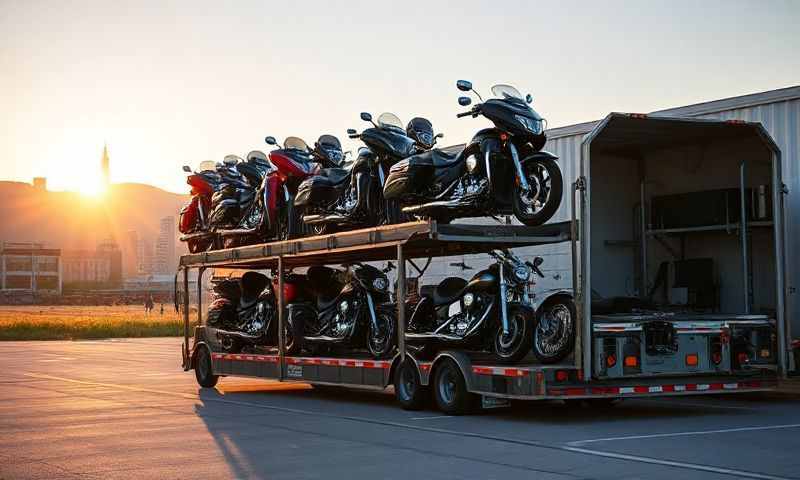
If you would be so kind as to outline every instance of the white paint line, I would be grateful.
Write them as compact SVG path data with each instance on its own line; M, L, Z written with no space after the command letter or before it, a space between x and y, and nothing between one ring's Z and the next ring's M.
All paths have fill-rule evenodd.
M726 468L699 464L680 462L647 457L592 450L575 447L564 447L564 449L572 452L609 458L680 468L734 476L738 478L744 478L766 480L794 480L790 478Z
M713 434L752 431L800 428L800 424L785 424L783 425L759 426L712 430L700 431L693 431L657 434L628 436L600 438L568 442L569 446L577 446L591 443L615 441L628 440L634 440L686 436L706 435Z
M448 415L438 415L440 416L435 416L415 417L410 417L409 420L415 420L413 421L420 420L441 419L446 418L453 418L452 416Z

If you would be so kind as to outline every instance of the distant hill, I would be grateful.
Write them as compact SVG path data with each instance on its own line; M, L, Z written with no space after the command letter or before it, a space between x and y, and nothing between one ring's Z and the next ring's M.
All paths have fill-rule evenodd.
M113 184L103 197L93 198L70 192L54 192L37 190L27 183L0 181L0 241L32 241L43 242L51 247L65 249L85 249L94 250L98 242L111 236L121 245L129 229L137 231L139 238L151 241L158 236L160 218L174 215L176 222L181 207L189 200L189 196L176 194L143 184ZM182 246L176 241L177 253L184 253Z

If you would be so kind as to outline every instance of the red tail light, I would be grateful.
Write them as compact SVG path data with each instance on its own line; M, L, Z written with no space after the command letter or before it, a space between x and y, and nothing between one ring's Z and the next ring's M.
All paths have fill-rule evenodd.
M698 365L699 361L698 355L696 354L687 354L685 358L685 362L687 366L691 366L694 367Z
M616 365L617 360L615 355L614 354L610 354L606 356L606 364L608 368L610 368Z
M626 356L624 359L624 363L625 367L629 367L633 368L638 367L639 361L638 362L638 357L631 355L630 356Z
M556 380L560 382L563 382L568 380L568 372L564 370L560 370L556 371Z

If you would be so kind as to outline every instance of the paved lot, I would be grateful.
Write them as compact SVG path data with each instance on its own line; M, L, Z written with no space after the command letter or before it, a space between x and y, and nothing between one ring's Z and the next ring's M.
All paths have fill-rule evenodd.
M353 391L315 391L306 387L231 378L222 379L216 390L200 391L191 372L181 372L179 339L134 339L113 341L0 343L0 363L5 373L0 384L0 478L154 478L385 479L492 478L579 479L663 479L800 478L800 401L773 396L690 397L629 401L611 409L570 408L557 403L523 403L510 409L466 417L444 417L434 411L406 412L398 408L390 395Z

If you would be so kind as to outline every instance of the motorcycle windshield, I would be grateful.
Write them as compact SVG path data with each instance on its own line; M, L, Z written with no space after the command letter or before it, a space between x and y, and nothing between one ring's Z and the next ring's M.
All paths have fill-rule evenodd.
M210 160L206 160L201 162L200 163L197 170L199 172L215 171L216 169L216 162Z
M378 126L382 128L387 128L385 127L403 129L403 125L400 119L394 114L389 112L385 112L380 115L377 120Z
M285 139L284 144L284 149L289 149L300 150L305 152L309 150L308 146L305 141L298 137L289 136Z
M524 101L524 96L514 87L510 85L504 84L498 84L492 87L491 91L495 99L496 98L505 100L509 99L513 99L520 100Z

